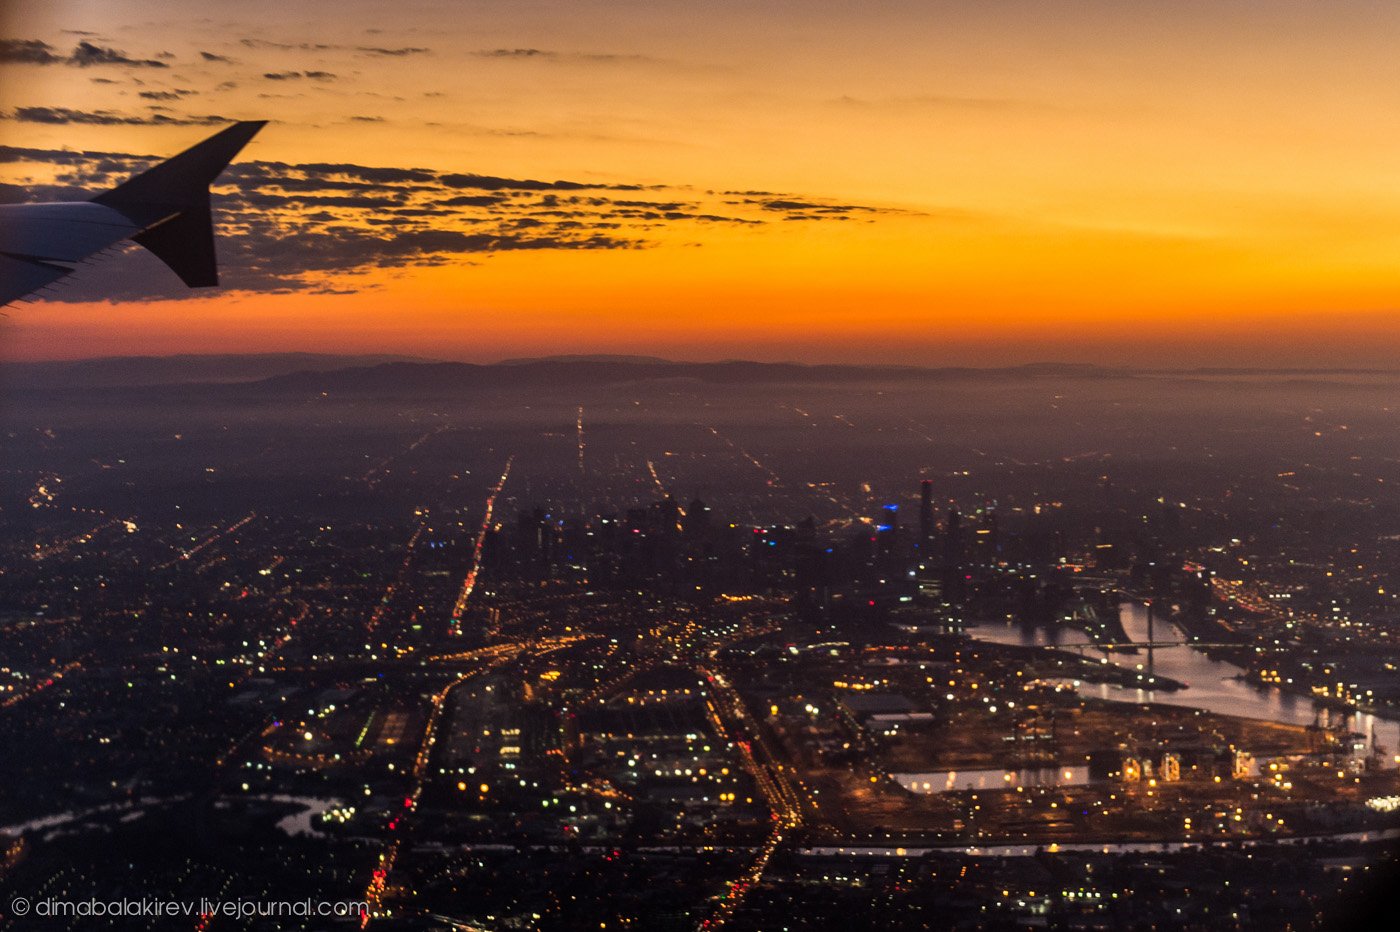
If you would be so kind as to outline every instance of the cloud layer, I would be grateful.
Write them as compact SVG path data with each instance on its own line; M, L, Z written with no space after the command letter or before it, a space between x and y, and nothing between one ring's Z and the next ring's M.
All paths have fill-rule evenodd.
M51 44L39 40L9 39L0 39L0 63L37 64L41 65L66 64L82 67L99 66L118 66L132 68L146 68L165 69L170 67L165 61L132 57L117 49L102 46L81 39L69 54L61 54Z
M333 293L364 287L360 276L372 270L441 266L513 251L643 249L676 239L667 232L683 231L690 245L713 225L759 228L775 220L842 220L877 208L774 195L735 197L663 185L560 179L546 180L417 168L367 166L351 163L297 163L251 161L232 164L214 189L224 290L275 293L302 291ZM15 201L85 198L147 167L155 159L126 153L0 147L0 163L47 176L46 184L0 186L0 200ZM221 118L26 107L8 114L10 119L46 123L120 124L222 122ZM103 277L100 290L80 283L58 295L63 300L135 300L188 294L170 279L149 276Z

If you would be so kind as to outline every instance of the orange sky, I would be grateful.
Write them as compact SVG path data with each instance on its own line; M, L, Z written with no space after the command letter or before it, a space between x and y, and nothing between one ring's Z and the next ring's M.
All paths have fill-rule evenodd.
M240 289L236 266L223 293L161 301L21 304L0 323L0 351L9 359L242 350L387 351L476 360L564 352L645 352L681 358L737 357L978 364L1055 360L1115 363L1389 365L1400 345L1400 168L1400 8L1384 3L1107 2L867 3L371 3L14 2L4 36L47 43L55 61L0 63L3 142L28 148L171 154L213 131L206 125L147 125L153 115L273 120L243 158L299 164L326 162L647 187L735 222L662 222L630 233L644 247L461 253L312 277L339 294ZM728 191L762 191L813 205L850 205L848 218L807 216L797 223ZM130 63L60 61L79 40L122 53ZM0 181L51 181L46 165L0 164ZM427 225L468 231L481 220L443 215ZM59 122L21 117L21 108L63 109ZM339 222L370 224L363 210Z

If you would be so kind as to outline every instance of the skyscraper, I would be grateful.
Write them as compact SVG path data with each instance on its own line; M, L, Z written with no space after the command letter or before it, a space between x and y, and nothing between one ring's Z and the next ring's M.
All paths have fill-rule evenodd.
M919 516L919 546L921 553L927 555L933 536L935 524L933 508L933 485L931 480L926 479L921 481L921 502Z
M947 514L943 549L944 599L955 604L961 601L964 590L964 580L962 576L962 547L961 516L956 508L951 508Z
M877 527L878 537L878 550L881 558L890 558L896 550L896 543L900 536L899 525L899 505L892 503L883 505L881 522Z

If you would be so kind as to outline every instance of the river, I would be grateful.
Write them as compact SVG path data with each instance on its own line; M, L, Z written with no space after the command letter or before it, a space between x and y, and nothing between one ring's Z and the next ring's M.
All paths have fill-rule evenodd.
M803 857L898 858L918 858L930 853L959 854L1007 858L1035 856L1042 852L1144 853L1163 853L1219 847L1251 848L1268 845L1299 845L1323 843L1367 843L1390 842L1400 838L1400 829L1375 829L1310 836L1287 836L1243 839L1237 838L1184 841L1051 843L1032 844L970 845L964 843L936 846L914 847L855 846L798 848L796 854Z
M1160 692L1105 684L1081 683L1077 689L1082 696L1129 702L1153 702L1202 709L1228 715L1302 725L1318 722L1332 726L1346 726L1382 750L1382 766L1393 767L1400 750L1400 720L1359 712L1349 713L1328 709L1312 699L1237 679L1243 669L1226 661L1213 659L1196 647L1182 646L1154 648L1154 673L1188 684L1186 689ZM1076 629L1031 628L1012 622L985 622L966 630L976 640L1022 646L1057 646L1092 643L1086 634ZM1129 641L1149 643L1147 607L1137 602L1124 602L1118 612ZM1189 636L1173 622L1157 616L1153 621L1153 634L1156 642L1186 640ZM1145 649L1136 653L1108 652L1109 661L1130 670L1146 669L1148 661Z

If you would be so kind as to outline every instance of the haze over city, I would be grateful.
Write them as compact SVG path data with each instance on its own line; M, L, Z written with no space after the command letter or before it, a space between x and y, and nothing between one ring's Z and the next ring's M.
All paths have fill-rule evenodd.
M1400 876L1400 269L1399 8L1377 3L916 2L207 2L0 3L0 542L0 929L769 932L1373 929Z

